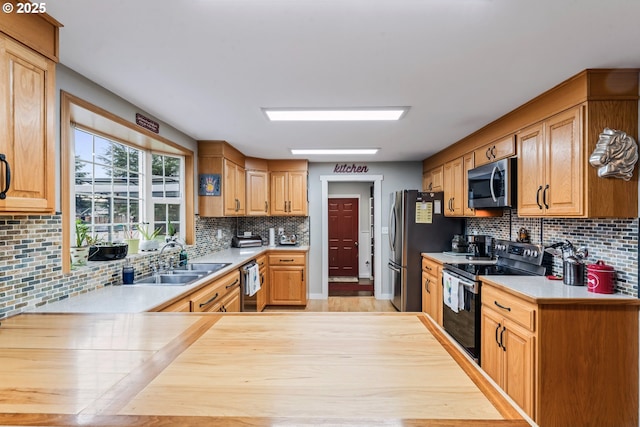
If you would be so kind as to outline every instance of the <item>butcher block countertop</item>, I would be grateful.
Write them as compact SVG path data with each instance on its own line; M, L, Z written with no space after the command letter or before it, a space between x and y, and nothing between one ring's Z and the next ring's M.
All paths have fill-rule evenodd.
M309 425L319 426L462 426L523 427L529 425L485 378L476 366L462 356L424 314L418 313L274 313L187 314L183 313L95 314L22 314L3 321L0 330L0 425L77 426L149 426L236 426Z

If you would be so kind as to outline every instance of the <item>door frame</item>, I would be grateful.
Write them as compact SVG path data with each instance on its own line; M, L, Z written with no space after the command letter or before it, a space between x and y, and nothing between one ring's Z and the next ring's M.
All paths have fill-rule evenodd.
M381 216L382 190L381 186L384 175L350 175L346 176L336 175L320 175L321 187L322 213L322 265L321 278L322 282L321 286L323 300L328 298L328 272L329 258L327 240L328 242L328 182L373 182L374 188L374 237L375 241L374 252L374 294L376 299L389 299L387 298L382 298L382 275L381 252Z
M361 251L360 239L361 225L361 216L360 209L361 199L361 195L357 194L332 194L328 196L328 199L339 198L346 198L357 199L358 207L358 214L357 223L356 238L358 245L357 249L358 253L357 270L358 268L358 278L360 278L360 267ZM328 245L328 235L325 243ZM327 224L327 233L328 231L328 222ZM328 213L328 207L327 210Z

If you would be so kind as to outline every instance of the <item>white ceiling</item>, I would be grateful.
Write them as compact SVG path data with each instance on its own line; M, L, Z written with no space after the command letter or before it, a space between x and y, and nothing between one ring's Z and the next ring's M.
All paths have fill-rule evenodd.
M640 67L640 0L169 0L55 0L46 3L48 13L65 25L59 34L62 63L196 139L224 139L249 156L265 158L293 158L288 148L379 147L381 152L371 157L350 158L312 157L310 161L393 161L422 160L586 68ZM267 121L260 107L361 107L365 106L411 106L409 113L398 122L274 122Z

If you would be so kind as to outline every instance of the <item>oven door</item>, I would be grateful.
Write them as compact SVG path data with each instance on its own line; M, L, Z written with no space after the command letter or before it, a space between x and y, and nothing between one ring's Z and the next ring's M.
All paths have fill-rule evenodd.
M442 301L443 311L443 326L446 332L465 349L470 356L480 365L480 326L481 302L480 283L455 275L459 280L463 290L458 296L461 301L459 311L455 312L446 304ZM450 271L445 270L444 273L451 274Z

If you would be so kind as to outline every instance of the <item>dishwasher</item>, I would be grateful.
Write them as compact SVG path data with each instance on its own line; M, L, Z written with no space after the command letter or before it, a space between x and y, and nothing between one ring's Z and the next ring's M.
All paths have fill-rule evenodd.
M240 280L241 302L241 312L253 312L257 311L257 298L258 292L251 296L247 295L246 290L248 280L251 267L258 265L257 264L254 259L248 263L244 264L240 269ZM261 285L264 278L260 277Z

